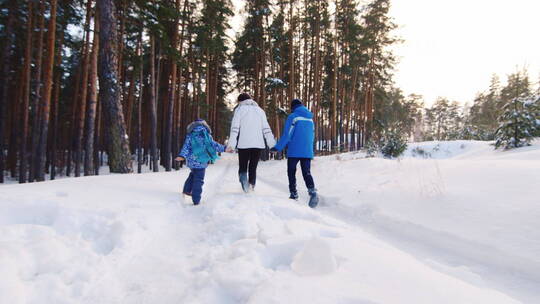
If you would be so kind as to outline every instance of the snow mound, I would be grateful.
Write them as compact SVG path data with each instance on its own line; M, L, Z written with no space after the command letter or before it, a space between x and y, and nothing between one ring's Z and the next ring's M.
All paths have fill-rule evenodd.
M294 258L291 267L294 272L300 275L322 275L331 273L335 271L337 267L336 261L332 253L331 247L321 238L313 238L307 242L302 250Z
M403 156L411 158L452 159L505 159L536 160L540 159L540 139L533 141L531 146L506 151L500 150L495 150L494 143L495 142L458 140L454 141L433 141L427 142L409 143L408 147Z
M423 158L443 159L455 157L473 152L478 152L485 153L495 149L490 144L490 142L478 141L473 141L457 140L455 141L434 141L414 143L409 144L404 154L404 157Z

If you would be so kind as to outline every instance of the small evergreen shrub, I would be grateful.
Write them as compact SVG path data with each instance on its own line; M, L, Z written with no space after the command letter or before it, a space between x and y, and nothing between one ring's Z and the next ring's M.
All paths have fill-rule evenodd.
M407 147L407 141L398 133L394 131L386 131L382 139L381 146L380 150L384 157L389 158L394 158L398 157L403 154Z
M502 115L499 118L499 127L495 134L495 148L503 147L506 150L530 145L531 140L535 137L539 135L540 123L540 97L536 96L537 97L519 98L515 98L504 106Z

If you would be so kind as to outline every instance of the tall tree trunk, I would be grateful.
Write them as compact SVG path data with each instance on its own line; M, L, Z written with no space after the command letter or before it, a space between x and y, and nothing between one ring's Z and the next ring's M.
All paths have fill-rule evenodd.
M157 118L156 95L157 88L156 83L155 55L155 38L153 35L150 37L151 43L150 66L151 84L150 109L150 141L151 159L153 166L153 171L158 173L159 169L158 161L157 144Z
M0 63L2 64L2 76L0 79L0 183L4 182L5 156L5 131L7 124L6 114L8 107L8 92L10 77L11 60L10 60L14 37L13 32L15 17L16 1L12 0L9 6L8 19L5 31L6 38L2 50Z
M19 140L20 130L21 122L20 124L21 106L21 101L23 97L25 88L24 84L24 68L20 67L19 68L16 74L17 83L23 84L18 87L19 88L14 87L12 89L16 91L14 101L11 108L13 115L10 124L10 131L8 149L8 160L7 160L11 178L17 178L17 156L19 152L20 147Z
M171 63L170 77L168 86L169 90L168 93L167 113L166 121L165 138L164 145L165 143L164 159L165 171L171 171L172 165L172 135L174 115L174 109L176 92L177 78L177 61L176 54L171 57L172 65ZM178 32L179 18L177 17L173 24L172 48L176 52L178 47ZM180 0L176 0L175 6L177 11L179 10L180 6Z
M295 0L290 0L289 19L290 24L289 33L289 45L290 43L289 50L289 77L288 98L290 102L294 98L295 98L294 94L295 94L295 74L294 41L294 37L295 23L293 18L294 4Z
M133 68L131 75L130 81L127 98L127 102L124 104L126 105L125 112L124 116L126 120L126 125L127 135L131 135L132 120L133 112L133 108L135 96L135 89L136 85L135 85L137 73L135 68ZM138 50L135 51L138 52ZM126 77L127 79L127 74Z
M55 86L53 96L54 96L52 108L53 114L52 120L53 126L53 133L51 137L50 160L50 179L54 180L56 176L57 158L57 151L59 128L58 122L59 120L59 99L60 97L62 73L60 67L61 67L62 51L64 40L63 35L59 37L60 41L56 50L56 58L55 62L57 71L56 72L55 80L54 85ZM65 29L66 25L62 25L62 29Z
M75 148L75 176L79 178L81 171L81 163L83 160L82 154L83 138L83 134L85 123L88 86L89 63L91 54L90 51L90 23L92 12L92 0L87 0L85 28L86 33L84 41L83 52L83 65L81 94L80 99L78 112L79 114L78 120L76 125Z
M41 0L40 11L38 18L38 25L39 33L37 39L37 48L35 64L34 91L34 95L31 101L30 109L32 114L31 150L31 157L29 163L29 172L28 181L31 182L35 181L37 160L37 151L39 139L40 106L39 104L42 85L42 76L41 74L42 70L43 48L43 40L45 28L45 0Z
M337 136L337 112L338 94L337 96L338 88L338 51L337 34L336 32L334 43L333 67L332 92L332 107L331 111L332 115L331 124L331 149L332 151L336 148L337 140L336 142Z
M61 85L61 73L57 72L55 77L55 81L54 86L55 86L53 95L54 97L51 109L53 115L51 120L53 124L53 133L51 137L50 158L50 179L53 180L56 178L56 173L57 161L56 163L57 155L58 132L59 126L58 127L59 109L59 101ZM56 63L61 61L61 58L58 54L61 53L57 51L57 59ZM62 44L61 42L58 49L61 49Z
M97 70L99 46L99 22L94 22L94 33L91 58L90 62L89 87L89 96L86 116L87 116L85 128L85 146L84 169L84 176L93 175L95 171L94 168L97 164L93 163L94 156L95 134L97 99ZM93 19L97 21L96 15Z
M33 22L33 2L28 2L28 10L26 38L26 43L24 67L24 75L23 79L24 91L22 98L21 116L21 133L20 152L19 183L26 183L27 179L27 169L28 161L27 148L28 126L29 113L28 112L30 93L31 64L32 58L32 44Z
M142 46L143 35L142 29L139 37L138 50L137 54L140 59L139 74L139 82L140 86L139 91L137 113L137 172L140 173L142 172L143 155L142 154L142 103L143 99L144 77L143 69L144 65Z
M114 0L98 0L100 29L99 81L100 84L99 97L103 104L104 116L108 131L107 141L108 147L108 159L110 171L114 173L128 173L132 172L132 166L131 157L129 149L129 141L126 132L120 97L121 97L121 89L118 80L118 72L117 43L118 36L116 27L117 21L115 13L115 5Z
M57 10L57 0L51 0L51 9L49 25L48 29L47 48L48 51L45 65L44 76L44 84L42 104L42 111L41 130L38 150L37 179L39 181L45 181L46 150L48 135L49 117L52 86L55 51L56 18Z
M102 143L102 136L101 136L103 120L102 119L103 108L102 103L99 99L97 99L95 128L94 137L94 152L93 159L94 175L99 175L99 171L101 165L99 156L103 146Z

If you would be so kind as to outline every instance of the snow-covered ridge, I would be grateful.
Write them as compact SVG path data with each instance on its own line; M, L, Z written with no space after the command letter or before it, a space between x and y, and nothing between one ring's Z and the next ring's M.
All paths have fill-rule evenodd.
M443 159L451 158L458 159L517 159L540 159L540 140L537 139L532 146L523 148L505 151L501 149L497 150L494 149L494 142L460 140L452 141L435 141L415 143L410 143L403 157Z
M321 206L313 211L306 206L307 193L301 190L299 203L287 199L286 161L272 161L261 163L256 191L246 196L238 186L236 157L228 155L207 169L202 205L194 207L180 197L179 190L189 171L88 177L22 185L4 185L0 190L0 303L290 303L292 298L297 303L536 303L540 298L540 223L539 188L534 186L540 184L540 143L514 151L496 152L488 143L476 142L439 143L443 155L425 159L407 155L399 160L365 158L361 152L315 158L312 172L322 198ZM419 143L425 149L432 149L437 143ZM299 178L299 189L305 188Z

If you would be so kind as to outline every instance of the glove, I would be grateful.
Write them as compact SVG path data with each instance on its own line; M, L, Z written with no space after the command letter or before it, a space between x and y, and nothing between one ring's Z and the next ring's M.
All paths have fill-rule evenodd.
M270 149L270 152L278 152L278 150L274 147Z

